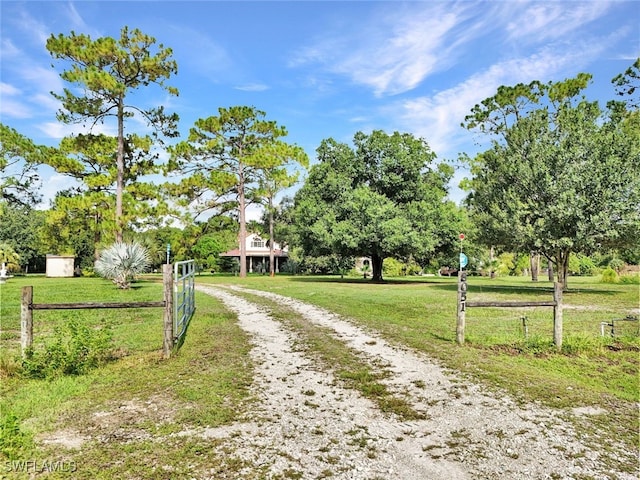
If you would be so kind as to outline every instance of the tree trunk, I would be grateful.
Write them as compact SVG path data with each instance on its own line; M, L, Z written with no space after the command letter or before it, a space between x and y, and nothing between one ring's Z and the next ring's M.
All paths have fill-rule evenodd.
M568 272L569 258L570 252L566 250L559 250L556 255L557 279L558 283L562 284L563 290L567 290L567 282Z
M240 228L239 232L240 254L240 266L239 275L242 279L247 276L246 254L246 238L247 234L246 227L246 205L244 185L244 171L242 162L239 162L238 171L238 183L239 205L239 218Z
M553 261L550 259L548 259L548 279L550 282L554 282L554 276Z
M270 240L269 242L270 246L269 250L270 272L270 276L273 277L275 276L275 271L274 238L274 221L273 202L273 198L269 196L269 203L268 207L269 211L269 234Z
M382 271L383 259L380 255L376 254L371 254L372 266L372 282L382 282L383 280Z
M115 238L116 242L123 242L123 224L122 220L123 214L123 200L124 178L124 113L123 98L120 98L118 103L117 118L118 123L116 164L117 168L116 189L115 228Z
M530 255L530 260L531 278L532 282L538 282L539 265L540 259L540 255L535 252L531 252Z

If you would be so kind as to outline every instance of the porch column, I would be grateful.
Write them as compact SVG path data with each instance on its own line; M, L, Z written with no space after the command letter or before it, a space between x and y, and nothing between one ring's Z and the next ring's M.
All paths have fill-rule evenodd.
M253 257L249 256L249 272L252 273L253 273L253 265L252 258Z

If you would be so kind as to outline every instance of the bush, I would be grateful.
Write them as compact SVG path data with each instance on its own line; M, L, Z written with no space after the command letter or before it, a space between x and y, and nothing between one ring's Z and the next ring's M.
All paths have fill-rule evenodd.
M113 357L112 334L111 329L108 325L98 329L91 329L75 320L71 320L64 327L55 329L53 342L45 345L43 349L31 350L23 362L22 369L23 375L30 378L53 378L63 375L80 375L105 363Z
M396 277L406 275L406 265L398 260L394 258L389 257L384 259L383 264L383 276Z
M601 278L602 283L618 283L619 281L619 275L613 268L609 267L602 272L602 280Z

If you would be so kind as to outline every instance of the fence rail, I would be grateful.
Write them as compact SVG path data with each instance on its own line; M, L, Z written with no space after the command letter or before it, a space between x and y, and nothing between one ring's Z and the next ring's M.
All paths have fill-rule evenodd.
M557 350L561 350L562 346L563 324L563 297L562 285L558 283L554 284L553 301L479 301L471 302L467 301L467 272L461 270L458 274L458 291L457 310L456 333L456 340L459 345L465 344L466 309L472 307L522 308L525 307L553 307L553 340ZM526 330L526 322L522 325Z
M194 261L178 262L172 270L170 263L163 265L163 301L127 302L94 302L72 303L33 303L33 286L23 286L21 301L21 348L23 359L27 354L33 343L33 310L104 309L145 308L164 307L163 324L164 322L163 358L169 358L173 349L184 336L186 329L195 309L194 284ZM173 334L178 331L178 335Z

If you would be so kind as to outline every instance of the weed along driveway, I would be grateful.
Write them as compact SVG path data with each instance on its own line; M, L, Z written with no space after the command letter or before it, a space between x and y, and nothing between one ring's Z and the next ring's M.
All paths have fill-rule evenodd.
M589 437L576 432L569 417L582 418L603 413L596 409L557 410L539 405L519 402L495 390L490 391L439 365L422 354L390 344L379 335L324 309L277 294L235 286L200 286L196 289L218 299L237 316L240 327L249 334L252 346L251 357L255 364L253 388L258 399L245 420L219 429L205 428L186 431L183 435L208 437L222 442L225 451L244 465L240 478L443 479L637 479L637 472L618 471L616 465L633 463L637 454L611 442L598 447L596 435Z

